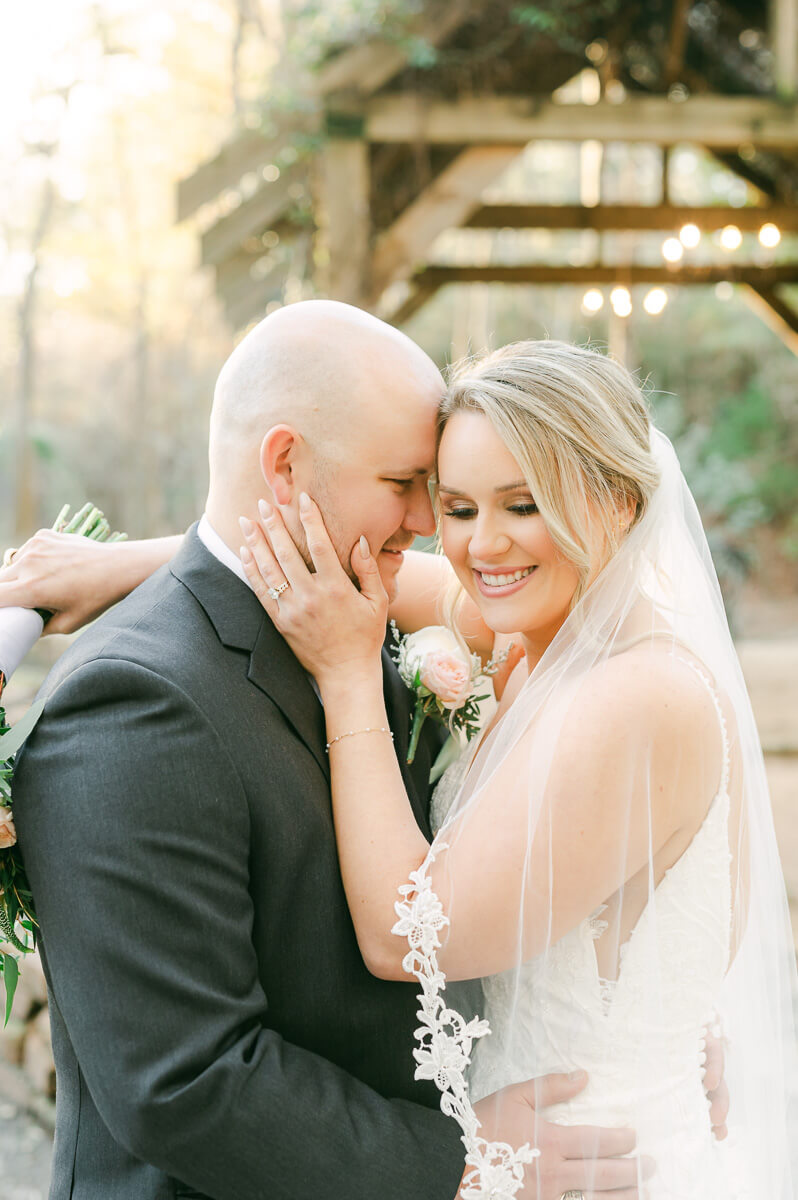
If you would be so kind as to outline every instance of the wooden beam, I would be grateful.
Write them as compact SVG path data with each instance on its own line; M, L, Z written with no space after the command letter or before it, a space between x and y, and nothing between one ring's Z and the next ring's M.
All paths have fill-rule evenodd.
M743 290L743 295L749 306L794 354L798 355L798 313L770 288L750 285Z
M243 251L215 267L215 285L217 294L226 306L233 304L255 288L279 266L285 275L286 252L284 247L280 247L278 251L270 253L264 247L260 254L249 254Z
M779 95L785 99L793 100L798 90L798 0L770 0L770 41L773 58L773 70L775 87Z
M363 140L330 138L319 152L319 168L317 178L318 201L317 205L318 229L314 257L317 268L317 286L319 291L332 298L356 305L365 305L369 292L369 275L371 240L370 211L370 181L368 147Z
M256 282L252 281L250 286L235 296L223 298L225 314L231 326L235 329L243 328L251 321L262 318L265 314L266 305L275 300L281 300L289 266L283 262L278 265L262 279Z
M392 283L411 274L438 236L446 230L463 224L480 205L480 197L485 188L492 185L519 153L516 147L474 147L465 151L440 173L377 240L372 261L372 296L377 297Z
M391 309L384 308L377 311L377 315L387 322L398 327L406 323L438 290L438 285L424 285L412 284L407 291L402 301Z
M513 266L487 265L428 266L414 275L414 282L421 286L439 287L451 283L491 283L548 285L557 284L590 284L607 285L622 282L627 286L639 284L684 285L711 285L726 281L770 288L785 283L798 283L798 262L764 267L751 264L670 267L657 265L599 264L580 266L518 265Z
M769 98L732 96L696 95L685 101L673 101L661 96L630 96L620 104L602 100L594 105L560 104L533 96L465 96L456 101L434 100L422 92L378 95L366 105L366 137L373 142L424 142L447 144L509 144L521 146L535 139L582 141L587 139L664 144L688 142L735 148L742 143L776 147L798 146L798 107Z
M265 165L280 164L281 155L289 148L294 148L297 138L312 132L318 126L319 118L311 115L296 115L276 136L254 131L246 131L227 142L213 159L199 166L192 174L177 184L177 221L182 221L191 215L202 205L216 200L222 191L236 186L245 174L261 172Z
M307 166L300 164L283 172L279 179L272 183L264 183L256 193L206 231L201 238L202 264L217 264L232 256L249 236L261 234L273 226L294 201L296 190L307 183Z
M674 0L672 12L671 27L663 74L664 83L668 87L679 80L683 69L688 30L687 21L692 0Z
M435 5L426 4L422 13L409 21L403 31L405 44L374 39L347 48L322 65L316 73L316 89L318 94L325 97L337 92L346 92L361 96L371 95L407 66L409 61L408 42L414 38L437 46L459 27L468 16L472 8L471 0L441 0Z
M480 207L464 220L463 225L467 228L519 229L538 228L571 230L588 229L603 231L626 230L642 230L667 231L677 229L687 223L694 223L703 231L714 231L732 223L745 232L757 232L765 222L773 222L784 232L798 232L798 208L789 205L749 206L736 208L723 206L634 205L605 205L594 207L571 205L540 206L520 204L488 204Z

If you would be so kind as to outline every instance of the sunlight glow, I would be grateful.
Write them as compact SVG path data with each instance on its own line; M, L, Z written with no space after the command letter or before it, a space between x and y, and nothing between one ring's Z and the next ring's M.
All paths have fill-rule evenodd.
M680 261L683 256L684 248L681 241L675 237L668 237L662 245L662 255L668 262L675 263Z
M768 223L764 224L761 228L758 235L760 243L764 246L769 248L773 248L778 245L781 239L781 233L778 227L773 223Z
M618 317L628 317L632 311L632 306L631 295L628 289L621 286L617 286L611 291L610 299L613 310Z
M668 303L668 296L665 290L657 287L649 291L645 297L643 303L645 311L651 315L660 315Z
M680 229L679 238L682 244L685 248L692 249L699 245L701 238L701 232L698 226L693 223L687 223Z
M601 291L597 289L590 289L584 295L582 301L582 306L585 311L589 313L596 313L602 308L604 301L604 297Z

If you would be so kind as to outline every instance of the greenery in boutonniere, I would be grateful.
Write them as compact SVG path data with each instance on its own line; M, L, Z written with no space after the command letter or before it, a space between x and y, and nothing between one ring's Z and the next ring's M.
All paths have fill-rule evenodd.
M463 732L469 741L481 728L481 703L490 698L490 691L476 695L486 676L493 675L509 653L509 649L484 666L478 656L463 649L452 631L442 626L430 626L411 634L402 636L392 621L392 629L395 645L393 653L401 678L416 697L407 761L413 763L423 723L429 716L445 725L451 733Z

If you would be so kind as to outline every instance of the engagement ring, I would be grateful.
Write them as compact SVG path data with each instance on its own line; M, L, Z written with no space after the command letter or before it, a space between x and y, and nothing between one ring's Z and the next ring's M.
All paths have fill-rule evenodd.
M2 561L2 565L4 568L10 565L14 557L18 552L17 548L8 548L4 553Z
M285 580L278 588L270 587L268 590L268 594L272 600L276 601L282 593L286 591L291 585Z

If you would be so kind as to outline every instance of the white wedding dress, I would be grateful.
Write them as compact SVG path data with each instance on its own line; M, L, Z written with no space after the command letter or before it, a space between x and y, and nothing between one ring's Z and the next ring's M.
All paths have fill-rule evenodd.
M730 747L720 702L706 675L697 671L713 696L723 739L723 776L704 821L687 849L660 881L621 952L617 979L609 982L599 976L595 942L604 930L600 909L550 947L545 957L483 980L484 1002L481 1015L488 1019L492 1033L476 1042L467 1078L472 1103L510 1084L552 1073L581 1069L588 1071L589 1083L575 1099L546 1109L546 1119L563 1124L635 1128L639 1152L655 1159L658 1173L647 1184L651 1200L757 1200L740 1145L714 1139L702 1080L705 1030L714 1022L717 995L729 963L731 919L728 774ZM441 779L432 801L432 824L436 831L443 824L477 748L473 743ZM657 980L657 1003L652 1007L652 977Z

